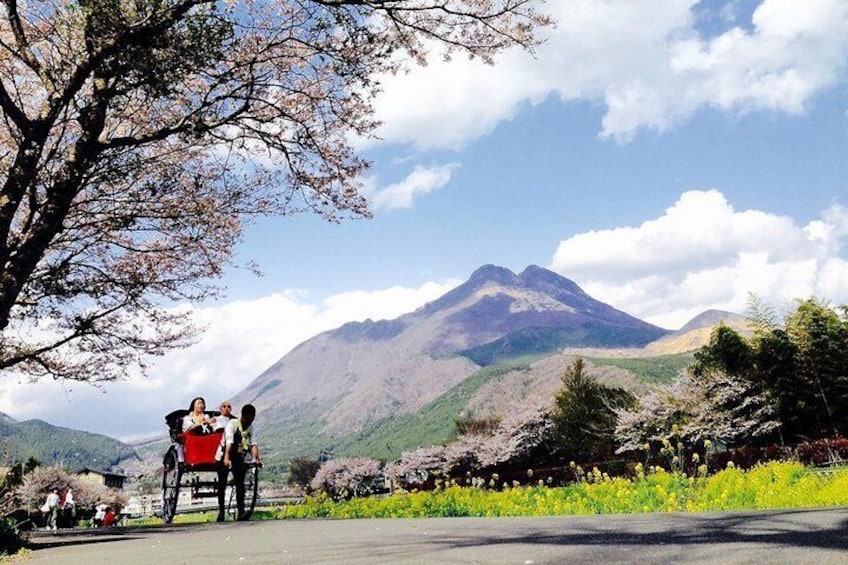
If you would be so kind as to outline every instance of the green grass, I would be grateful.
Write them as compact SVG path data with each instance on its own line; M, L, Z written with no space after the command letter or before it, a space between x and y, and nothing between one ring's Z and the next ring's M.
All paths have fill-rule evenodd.
M564 487L528 486L492 491L469 487L453 486L431 492L405 493L384 497L361 498L337 503L325 498L308 499L305 504L286 508L277 513L277 518L410 518L466 516L485 517L508 516L569 515L669 512L729 511L762 509L848 506L848 469L825 475L810 470L797 463L773 462L747 471L727 469L707 478L693 478L677 473L653 472L635 479L598 477L593 480Z
M588 357L587 360L596 366L615 366L629 371L636 375L642 381L651 384L669 384L685 369L692 363L694 357L692 352L643 358L608 358Z
M398 458L403 451L419 447L443 444L451 439L455 430L455 420L480 387L486 383L498 380L509 372L528 369L528 365L521 363L509 363L481 369L459 383L415 413L402 414L382 420L374 426L359 433L346 436L337 441L334 450L335 456L368 456L379 459L389 460Z
M172 523L179 524L212 523L216 521L217 515L217 510L212 511L198 512L175 515ZM145 527L163 525L162 518L152 516L137 518L126 519L125 526L130 527ZM265 507L254 510L251 519L260 521L265 520L276 519L279 512L279 508L270 508Z

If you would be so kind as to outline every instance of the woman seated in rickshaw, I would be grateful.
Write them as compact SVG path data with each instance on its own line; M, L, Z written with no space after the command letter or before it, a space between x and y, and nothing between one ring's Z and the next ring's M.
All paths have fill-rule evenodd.
M183 418L182 431L200 435L204 435L212 432L215 422L215 418L208 415L205 411L205 401L203 397L196 397L191 402L189 409L189 413Z

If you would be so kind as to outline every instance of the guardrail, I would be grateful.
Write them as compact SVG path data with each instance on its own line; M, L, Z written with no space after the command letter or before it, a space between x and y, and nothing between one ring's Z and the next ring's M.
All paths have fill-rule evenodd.
M192 500L190 504L178 504L176 510L176 514L191 514L218 510L217 500L210 498L199 498L201 499ZM281 506L293 504L301 504L305 499L301 496L289 496L267 497L259 496L256 502L256 506ZM161 502L152 505L149 511L127 514L128 517L135 518L161 515Z

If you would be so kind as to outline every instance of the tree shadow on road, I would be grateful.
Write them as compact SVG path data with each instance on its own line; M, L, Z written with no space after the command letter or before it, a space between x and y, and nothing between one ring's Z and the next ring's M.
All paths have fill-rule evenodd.
M567 522L568 531L553 532L549 529L525 528L514 535L470 538L464 541L460 538L453 540L460 546L511 544L541 544L571 546L615 545L620 546L669 545L685 546L725 544L768 545L786 547L848 550L848 516L835 522L831 520L823 527L815 527L815 523L804 519L812 514L808 510L786 510L748 515L732 514L725 515L671 514L652 518L630 517L624 520L613 519L599 523L594 520L583 525L579 519ZM844 509L833 511L844 513Z
M138 539L142 538L149 533L158 533L167 531L208 526L208 524L169 524L167 525L119 527L109 528L73 529L60 529L57 533L47 532L39 532L29 537L26 547L31 550L36 550L60 547L100 544Z

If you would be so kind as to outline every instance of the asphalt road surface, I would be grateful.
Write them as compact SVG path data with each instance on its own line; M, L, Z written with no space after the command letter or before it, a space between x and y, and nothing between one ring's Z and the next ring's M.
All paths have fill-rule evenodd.
M482 564L665 563L848 564L848 509L823 509L733 513L624 515L575 517L330 520L272 521L176 526L115 530L105 533L61 532L57 535L39 534L33 538L36 549L12 560L16 564L97 564L110 565L303 563L348 564L388 563L393 564Z

